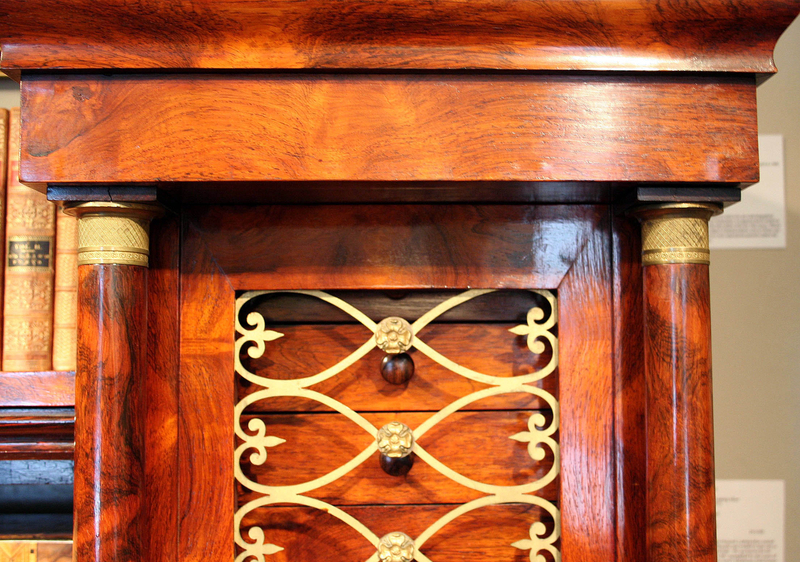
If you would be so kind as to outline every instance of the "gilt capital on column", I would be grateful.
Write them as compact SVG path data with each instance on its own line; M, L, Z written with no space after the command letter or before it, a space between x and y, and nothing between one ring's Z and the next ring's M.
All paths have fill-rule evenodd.
M109 264L147 267L149 263L149 228L151 220L163 215L163 209L158 205L152 204L113 202L84 202L66 205L65 213L78 217L78 265Z
M642 225L642 265L691 264L710 264L708 222L711 217L722 212L721 206L710 203L663 203L643 206L633 209L632 214L639 219Z

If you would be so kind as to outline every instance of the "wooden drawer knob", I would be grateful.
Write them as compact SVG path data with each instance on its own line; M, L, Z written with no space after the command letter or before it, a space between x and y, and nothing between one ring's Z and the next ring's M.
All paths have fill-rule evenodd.
M410 456L399 458L394 458L384 455L380 455L380 466L385 473L391 476L404 476L410 472L414 462L415 455L411 454Z
M390 354L383 357L380 368L381 376L388 382L397 385L405 384L413 377L415 370L415 365L411 356L405 352L398 354Z

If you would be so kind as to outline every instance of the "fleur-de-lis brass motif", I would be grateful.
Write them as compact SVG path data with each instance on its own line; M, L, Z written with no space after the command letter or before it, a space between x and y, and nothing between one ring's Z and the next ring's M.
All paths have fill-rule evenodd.
M401 532L393 532L382 537L378 546L378 554L381 562L411 562L414 558L414 542L409 536Z
M413 338L413 330L409 322L402 318L396 317L388 317L381 321L375 332L376 345L387 354L396 354L406 352L411 346L411 342Z
M394 421L387 424L380 429L377 434L377 445L380 452L384 455L391 458L404 458L410 454L413 446L414 439L412 431L408 426L402 423Z

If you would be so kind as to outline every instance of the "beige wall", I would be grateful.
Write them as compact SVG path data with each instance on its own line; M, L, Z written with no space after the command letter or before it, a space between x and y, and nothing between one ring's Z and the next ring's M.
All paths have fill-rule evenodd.
M778 42L775 57L779 72L758 89L759 132L784 135L787 208L787 248L783 250L715 250L711 257L712 331L717 477L741 479L786 479L786 562L800 561L800 23L798 19Z
M760 479L785 479L787 484L787 562L800 560L800 21L796 21L778 44L776 59L780 72L759 88L759 132L783 134L785 139L787 206L787 248L783 250L716 250L712 256L712 306L717 475L721 478ZM19 105L19 91L15 82L0 78L0 108Z
M19 87L17 83L3 76L0 76L0 108L7 108L20 106L19 105L20 98Z

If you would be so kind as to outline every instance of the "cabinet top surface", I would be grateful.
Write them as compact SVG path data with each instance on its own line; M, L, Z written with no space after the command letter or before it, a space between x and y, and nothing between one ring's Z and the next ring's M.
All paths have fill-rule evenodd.
M5 0L0 8L0 19L11 23L0 28L1 69L13 76L26 69L228 69L251 70L290 69L372 69L577 71L678 71L774 73L772 51L779 36L800 10L800 0L688 0L680 3L663 0L438 0L430 3L417 0L270 0L201 0L180 3L167 0L118 1L114 0Z

